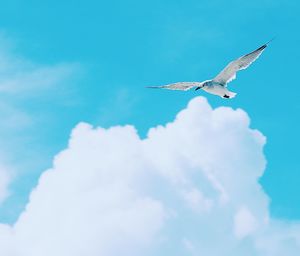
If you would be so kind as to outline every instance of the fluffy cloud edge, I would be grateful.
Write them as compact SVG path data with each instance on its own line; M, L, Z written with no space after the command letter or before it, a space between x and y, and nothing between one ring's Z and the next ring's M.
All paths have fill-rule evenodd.
M266 164L263 149L266 139L259 131L249 128L250 120L245 111L222 107L213 110L204 97L197 97L190 102L185 110L180 111L173 122L150 129L147 138L141 139L133 126L118 126L107 129L93 127L84 123L79 124L72 132L68 148L58 154L55 158L53 167L42 174L38 185L31 194L27 207L13 227L0 225L0 233L7 255L21 256L50 255L81 255L84 251L90 255L115 255L119 253L126 255L164 255L168 254L177 255L278 255L285 250L290 256L300 248L300 229L298 224L288 224L269 218L269 200L258 182L259 177L263 174ZM12 252L12 244L17 251Z

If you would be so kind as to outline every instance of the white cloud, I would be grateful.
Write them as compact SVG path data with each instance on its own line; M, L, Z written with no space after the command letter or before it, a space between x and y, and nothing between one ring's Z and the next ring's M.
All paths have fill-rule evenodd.
M63 64L59 64L54 66L46 67L42 67L26 63L19 63L20 67L16 67L15 66L16 70L10 71L6 74L2 75L0 82L0 93L9 93L40 92L46 89L53 89L54 85L58 84L65 79L67 79L74 71L77 65Z
M197 211L208 211L211 209L213 202L211 199L205 198L203 194L200 190L195 188L191 188L190 190L186 191L182 191L182 194L185 200L189 206L193 209Z
M11 179L11 173L6 166L0 166L0 203L2 203L7 197L9 195L8 186Z
M43 173L37 186L31 194L29 204L13 227L0 226L0 241L4 241L6 246L0 247L0 254L18 256L54 255L59 256L99 255L103 256L120 255L221 255L226 256L242 255L275 256L282 252L289 256L295 255L300 249L300 227L296 224L290 224L270 219L268 205L269 201L258 181L265 168L263 149L265 137L257 131L249 128L249 119L245 111L221 107L213 110L202 96L192 100L186 109L180 112L172 123L150 129L147 139L141 140L132 126L118 126L108 129L94 128L87 124L81 123L73 130L68 148L56 156L52 168Z
M51 92L55 92L55 98L59 98L59 95L65 90L65 86L61 86L68 80L72 78L71 74L78 70L78 65L71 63L61 63L53 65L46 65L35 63L17 54L13 46L13 42L6 37L3 33L0 33L0 117L1 121L0 126L0 142L1 146L0 159L0 204L9 195L8 187L11 180L11 175L23 167L22 164L27 161L18 156L18 163L14 165L14 157L11 151L21 151L20 148L25 147L28 154L28 144L34 144L29 139L30 135L28 129L33 128L36 124L37 114L32 114L32 109L38 109L33 107L33 99L41 99L41 96L46 93L48 98ZM4 162L8 162L11 171ZM26 133L26 136L22 136L21 133ZM30 110L26 109L29 105Z
M247 207L241 207L243 208L239 209L234 218L234 230L237 237L241 239L250 234L254 232L257 227L256 219L255 218L252 214Z
M14 232L12 228L10 226L6 225L0 224L0 249L1 255L10 256L15 256L18 254L15 254L15 246L14 242L15 242L13 231Z
M18 94L22 93L22 96L32 94L35 96L39 93L46 90L51 90L58 87L61 83L61 82L72 77L69 75L74 75L74 71L78 71L78 64L74 63L62 63L51 65L45 65L33 62L16 53L15 48L12 41L7 38L4 34L0 34L0 91L1 95L14 94L18 93Z

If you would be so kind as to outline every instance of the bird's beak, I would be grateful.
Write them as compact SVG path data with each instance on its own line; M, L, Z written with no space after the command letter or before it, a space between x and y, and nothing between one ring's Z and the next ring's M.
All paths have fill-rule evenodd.
M202 88L203 87L196 87L195 91L196 91Z

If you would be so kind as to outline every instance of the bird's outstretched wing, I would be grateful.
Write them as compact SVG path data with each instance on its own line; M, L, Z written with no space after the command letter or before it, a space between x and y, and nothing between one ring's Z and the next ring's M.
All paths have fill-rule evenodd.
M268 43L263 45L254 51L239 58L229 63L213 80L214 81L222 84L225 85L236 78L236 73L240 70L246 69L248 67L260 56L266 47L267 47Z
M179 82L175 83L166 85L158 86L149 86L146 88L162 89L177 90L181 90L186 91L194 87L197 87L201 85L201 83L197 82Z

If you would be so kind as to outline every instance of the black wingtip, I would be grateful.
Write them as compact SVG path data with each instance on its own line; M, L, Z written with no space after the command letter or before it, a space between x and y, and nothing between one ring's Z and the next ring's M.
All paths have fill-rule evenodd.
M273 38L263 45L256 50L256 51L260 51L266 48L267 48L267 47L269 44L270 43L274 40L275 40L276 37L274 36Z
M276 37L274 37L266 43L257 50L262 50L266 48L273 40L275 40Z
M273 37L273 38L266 43L265 44L266 46L274 40L276 39L276 36Z
M273 38L263 45L254 51L246 55L246 56L251 54L255 52L264 50L268 45L270 43L276 38L274 36Z
M267 44L262 45L264 46L259 47L256 51L260 51L266 48L267 46Z

